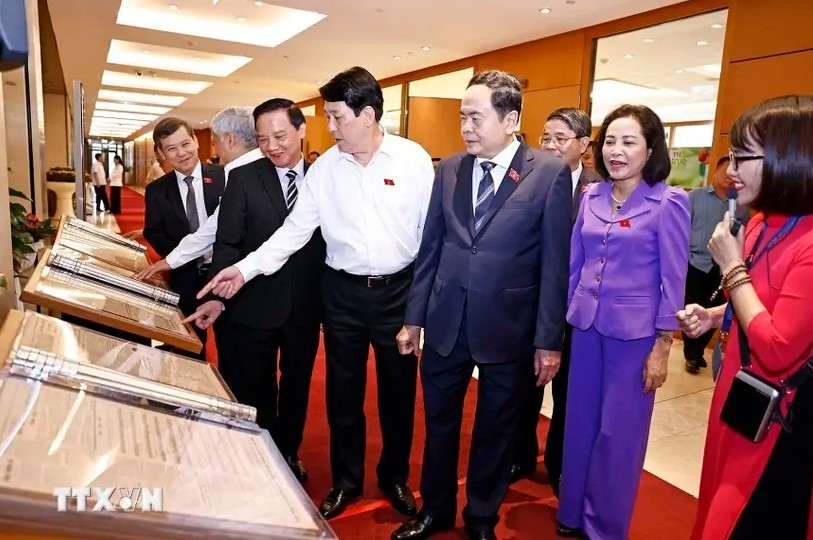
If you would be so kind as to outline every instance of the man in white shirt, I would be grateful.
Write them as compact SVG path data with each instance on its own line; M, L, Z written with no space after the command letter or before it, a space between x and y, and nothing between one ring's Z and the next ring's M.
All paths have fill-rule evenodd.
M230 107L221 111L212 119L211 124L215 149L224 161L225 182L228 183L230 171L262 158L263 154L258 148L251 107ZM136 279L144 280L159 272L175 269L200 257L211 253L215 242L220 206L196 231L185 236L175 248L168 255L136 274Z
M96 208L97 212L102 212L102 203L105 211L110 211L110 203L106 193L107 175L105 168L105 158L103 154L97 152L92 168L92 181L96 196Z
M539 142L541 149L564 160L570 166L572 185L572 217L574 221L578 213L582 194L588 184L602 179L597 173L583 165L582 157L589 145L592 123L588 114L577 108L561 108L552 112L547 119ZM568 324L566 328L560 369L551 384L554 406L545 446L544 462L554 493L558 496L563 454L565 415L572 329ZM533 475L536 469L539 447L537 436L537 427L544 394L544 386L535 386L529 394L521 413L517 431L517 438L511 472L511 482Z
M198 141L191 126L184 120L173 117L166 117L159 121L153 132L153 138L171 165L173 170L147 186L145 193L145 222L143 236L160 255L165 257L176 248L184 237L200 228L214 212L225 187L225 177L223 167L201 164L198 155ZM211 256L205 255L169 271L169 287L180 295L179 308L187 316L195 312L198 304L195 293L206 282ZM197 334L204 346L197 358L205 359L206 331L196 328Z
M350 500L360 496L363 485L366 425L363 411L367 360L370 344L375 350L379 409L383 446L377 469L379 486L399 512L414 516L417 507L407 483L413 430L417 364L415 356L398 354L395 338L403 323L414 260L419 247L434 176L430 156L417 143L386 133L380 123L383 112L383 94L377 80L363 68L355 67L339 74L320 89L328 119L328 128L337 142L310 167L298 196L298 202L282 227L258 249L236 264L221 271L201 292L230 298L258 274L273 274L320 229L327 247L324 287L324 323L327 364L327 402L333 487L320 505L320 513L328 518L341 514Z

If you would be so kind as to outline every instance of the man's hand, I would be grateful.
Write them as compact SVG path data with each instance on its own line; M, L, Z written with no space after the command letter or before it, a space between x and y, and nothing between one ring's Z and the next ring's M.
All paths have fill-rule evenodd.
M400 331L396 337L399 353L403 355L412 354L419 356L421 351L420 346L420 335L421 329L419 326L405 325Z
M131 231L127 233L122 234L123 237L127 239L133 240L137 240L143 237L143 229L139 230L137 230Z
M561 363L561 351L552 351L541 349L536 349L534 360L534 373L537 378L536 382L536 386L543 386L552 380L558 371Z
M713 325L712 317L709 310L697 304L688 304L684 309L677 312L676 317L680 325L682 331L691 338L696 338L712 329Z
M245 283L245 280L236 266L231 266L222 270L197 294L197 298L202 299L211 291L214 295L228 299L232 298L242 287Z
M193 323L200 329L205 330L213 324L223 311L223 307L222 303L216 300L210 300L201 305L197 308L196 312L182 321L184 323Z
M142 281L146 280L150 278L157 273L170 270L171 268L164 258L145 268L135 274L134 278Z

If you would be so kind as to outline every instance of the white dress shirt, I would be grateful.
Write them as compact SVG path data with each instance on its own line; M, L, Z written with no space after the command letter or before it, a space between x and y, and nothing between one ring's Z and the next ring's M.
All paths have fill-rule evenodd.
M260 274L271 274L279 270L293 253L300 249L308 242L316 228L320 227L327 246L326 262L331 268L357 275L388 275L400 271L414 261L420 244L435 172L429 154L417 143L385 132L379 150L366 167L359 164L351 154L342 152L334 145L309 168L299 193L296 205L284 224L260 248L235 265L247 281Z
M216 240L216 236L219 212L219 204L214 213L199 227L197 231L184 237L175 249L167 255L165 259L170 268L175 269L210 252ZM259 149L253 149L225 165L224 169L226 185L228 181L230 171L254 161L265 158Z
M122 165L115 165L113 172L110 178L110 183L111 187L123 187L123 179L124 169Z
M275 167L276 171L280 180L283 196L286 197L289 185L289 181L286 175L292 169ZM302 184L304 181L304 155L293 169L296 173L295 184L298 190L302 190Z
M579 159L579 163L578 168L572 171L572 189L573 195L575 195L579 184L579 180L583 170L583 165Z
M106 185L106 174L104 166L100 161L96 160L92 166L92 184L96 186Z
M492 177L494 184L494 194L496 194L506 174L517 151L520 147L521 143L514 136L514 140L503 150L492 159L476 158L472 174L473 189L472 190L472 208L475 209L478 196L479 185L485 174L481 164L487 161L494 163L494 167L491 170Z

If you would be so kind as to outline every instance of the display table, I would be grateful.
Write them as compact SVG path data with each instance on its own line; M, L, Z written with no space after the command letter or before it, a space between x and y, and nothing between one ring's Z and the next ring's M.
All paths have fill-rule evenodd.
M60 216L64 214L71 216L75 216L74 206L72 198L75 192L75 183L69 182L46 182L47 189L54 191L56 195L56 206L54 214L56 216Z

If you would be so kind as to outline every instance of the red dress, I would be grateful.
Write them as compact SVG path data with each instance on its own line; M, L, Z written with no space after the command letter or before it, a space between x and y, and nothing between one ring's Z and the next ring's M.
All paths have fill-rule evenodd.
M813 348L813 222L813 215L801 220L788 235L757 261L750 273L756 292L766 309L752 320L746 330L752 354L752 371L776 383L794 373L809 357ZM697 516L692 540L724 540L730 536L769 459L781 429L776 422L771 426L766 437L759 443L754 443L736 433L720 421L720 412L733 380L741 365L737 333L741 329L735 319L722 367L712 401L703 463ZM745 243L745 254L750 253L760 231L763 215L758 213L748 224ZM760 247L761 250L787 220L786 216L767 217L767 229Z

